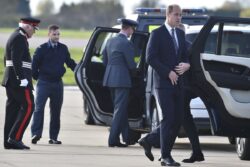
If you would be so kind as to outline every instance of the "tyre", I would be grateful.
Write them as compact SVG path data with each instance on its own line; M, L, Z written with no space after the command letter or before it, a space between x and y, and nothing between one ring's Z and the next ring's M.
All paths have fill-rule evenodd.
M228 137L229 143L233 145L237 144L236 143L236 138L234 137Z
M155 103L152 105L151 112L152 110L151 115L151 131L152 131L157 128L160 123L159 118L158 111L156 106Z
M87 100L84 99L84 113L86 117L85 120L85 124L90 125L94 125L95 123L92 115L90 111L89 105L87 101Z
M236 149L238 156L241 160L250 160L250 138L237 138L236 141Z
M159 116L157 108L155 104L153 104L151 108L151 131L155 130L158 126L159 126L160 122ZM160 140L159 138L159 143L155 142L157 143L154 143L154 145L151 145L155 148L160 148Z

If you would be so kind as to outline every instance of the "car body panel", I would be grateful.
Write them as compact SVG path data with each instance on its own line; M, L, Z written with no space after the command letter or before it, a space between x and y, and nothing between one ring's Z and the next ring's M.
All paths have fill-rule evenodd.
M98 37L102 31L108 32L108 31L117 33L120 30L108 28L97 27L93 33L85 50L85 53L81 61L80 66L76 71L76 80L83 94L85 102L88 106L88 110L92 115L95 124L106 125L110 125L112 118L112 106L111 104L109 90L102 87L102 77L104 73L104 67L101 63L102 61L98 57L100 56L93 56L95 51L99 49L93 49L98 42ZM143 58L140 65L141 73L139 78L134 78L133 80L140 83L141 87L133 88L131 89L143 89L139 92L143 92L138 98L138 91L135 95L137 94L137 98L130 96L131 101L136 101L132 99L142 99L140 109L134 109L131 112L137 113L137 117L130 117L130 126L143 132L147 132L151 130L151 116L152 114L150 110L146 109L145 102L147 106L151 105L145 99L153 100L152 85L149 80L151 80L153 76L149 73L151 68L147 71L148 66L144 65L145 61L143 56ZM165 20L165 15L154 16L150 16L138 15L134 17L140 23L136 30L149 32L151 26L156 26L152 28L155 28L161 25ZM197 25L204 24L208 17L206 16L186 16L182 18L185 23L192 25ZM203 118L205 117L199 118L198 116L194 118L199 122L207 122L207 129L210 129L209 124L209 117ZM198 115L207 115L207 112L205 108L198 110L203 113ZM129 108L134 108L136 105L131 104ZM144 50L138 52L145 52L145 48ZM116 28L120 28L117 25ZM145 91L147 92L145 96ZM147 87L145 90L145 86Z
M196 38L191 48L191 67L192 79L200 96L205 103L209 113L213 129L215 135L229 136L250 137L250 125L249 112L250 114L249 102L250 96L249 91L250 79L249 81L250 74L248 70L249 68L249 63L250 55L241 55L240 53L232 54L227 54L223 53L223 46L233 39L236 38L234 33L223 28L227 25L236 24L240 26L244 25L249 27L250 23L250 19L217 17L211 17ZM210 31L212 34L213 28L219 24L214 54L210 54L204 53L204 50ZM249 46L244 43L236 42L241 45L241 47Z
M103 27L97 27L94 32L87 47L80 67L76 71L76 80L83 93L84 98L87 102L91 113L94 120L96 124L110 125L112 121L112 117L113 107L109 90L107 87L103 87L102 83L105 70L105 67L102 62L102 57L101 53L106 43L107 39L113 36L119 32L119 29L115 29ZM137 55L135 59L137 62L137 69L136 73L132 78L132 87L130 93L130 98L128 106L129 118L129 123L131 127L136 128L143 128L142 121L143 120L142 115L144 109L143 102L145 89L144 73L145 53L145 49L148 38L148 33L142 32L135 32L130 39L136 47L136 53Z

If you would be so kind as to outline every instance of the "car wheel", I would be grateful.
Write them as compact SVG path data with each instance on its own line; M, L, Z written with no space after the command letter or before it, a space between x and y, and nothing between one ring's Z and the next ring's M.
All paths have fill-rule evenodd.
M236 138L234 137L228 137L229 143L233 145L237 144L236 143Z
M238 156L241 160L250 160L250 138L237 138L236 141L236 149Z
M90 125L94 125L95 124L94 121L93 117L90 111L89 105L87 101L87 100L84 99L84 113L86 116L85 120L85 124Z
M152 111L151 114L151 131L152 131L157 128L160 123L159 118L158 112L157 108L155 104L153 104L151 110Z

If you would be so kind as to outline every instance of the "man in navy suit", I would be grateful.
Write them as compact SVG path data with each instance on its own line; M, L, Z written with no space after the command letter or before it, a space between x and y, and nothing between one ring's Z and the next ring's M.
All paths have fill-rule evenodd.
M153 67L153 79L155 91L159 109L162 113L162 119L160 125L157 129L153 131L144 138L139 141L139 144L144 148L146 156L151 160L155 160L151 152L151 146L159 140L159 136L160 134L161 156L161 166L180 166L180 164L173 159L171 155L171 151L178 133L182 121L183 115L183 92L183 80L182 76L189 68L187 53L187 48L185 40L185 34L182 30L175 28L180 24L181 20L181 8L177 5L169 5L166 12L166 21L163 25L156 29L151 33L147 47L146 56L146 60L149 65Z
M106 86L110 88L111 95L114 109L113 116L108 143L109 147L126 147L129 142L129 134L128 115L127 108L128 102L129 92L131 85L131 78L130 74L132 70L136 68L136 64L134 60L135 53L133 45L127 38L133 34L134 30L137 25L137 22L132 20L126 19L121 19L122 28L118 35L108 40L106 45L103 51L103 62L106 67L103 82L103 86ZM119 137L121 133L125 144L121 144Z

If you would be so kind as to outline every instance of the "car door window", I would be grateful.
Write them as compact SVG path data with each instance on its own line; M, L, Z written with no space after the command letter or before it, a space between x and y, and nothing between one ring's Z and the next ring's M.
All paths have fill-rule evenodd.
M102 52L105 46L108 39L113 37L118 33L114 32L101 32L96 41L95 45L93 49L93 56L91 58L91 62L92 62L99 63L97 62L101 63L103 62L102 57Z
M217 49L218 35L218 27L219 27L217 23L209 34L206 40L205 44L204 53L215 54L216 54Z
M134 58L137 65L137 69L143 68L145 61L144 62L145 58L145 55L146 47L148 39L148 35L147 34L149 33L143 32L135 32L131 38L132 39L130 39L134 46L135 50L135 58Z
M250 56L250 42L249 44L250 38L250 31L249 29L250 25L236 24L225 24L223 28L222 41L221 50L221 54L227 56L247 57L249 58Z

